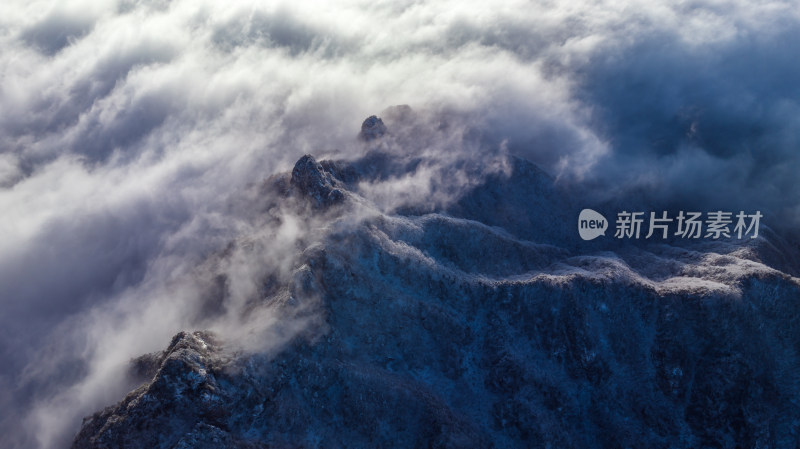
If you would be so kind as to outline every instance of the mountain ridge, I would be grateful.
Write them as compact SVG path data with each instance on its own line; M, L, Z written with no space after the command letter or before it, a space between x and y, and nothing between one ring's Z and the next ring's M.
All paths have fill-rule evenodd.
M797 260L762 237L751 242L719 241L677 247L666 243L608 249L608 244L580 244L571 226L576 202L554 187L553 179L530 162L511 157L452 196L446 180L430 189L434 199L439 188L449 194L444 202L393 204L387 210L377 206L371 189L437 165L424 157L399 157L375 149L355 161L316 161L311 155L302 156L290 173L270 178L263 187L273 208L282 203L324 223L318 240L299 250L290 282L266 288L255 302L265 304L288 321L300 314L316 316L320 326L294 337L277 353L239 352L205 332L178 333L166 351L150 357L150 378L118 404L86 418L72 448L130 447L169 448L200 447L262 448L271 447L583 447L793 447L800 443L800 380L790 374L800 367L800 328L796 327L800 281L761 260ZM459 169L481 171L467 161ZM384 131L366 139L373 146Z

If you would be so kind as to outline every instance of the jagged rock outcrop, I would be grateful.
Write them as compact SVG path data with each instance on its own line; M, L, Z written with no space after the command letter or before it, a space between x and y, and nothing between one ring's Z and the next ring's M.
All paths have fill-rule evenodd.
M364 120L362 124L359 136L362 139L368 141L373 140L382 136L386 133L387 129L381 118L373 115Z
M163 447L165 440L170 443L167 447L236 447L227 433L225 423L230 417L229 396L224 388L218 383L217 378L224 360L219 354L220 346L212 334L205 332L180 333L175 336L169 346L162 354L150 356L158 369L148 383L131 393L117 407L111 407L84 420L81 431L76 438L73 447L119 448L124 447Z
M306 155L298 160L293 169L291 175L291 185L297 189L301 194L309 198L315 208L323 208L342 202L344 195L343 191L337 187L339 182L329 173L310 155Z

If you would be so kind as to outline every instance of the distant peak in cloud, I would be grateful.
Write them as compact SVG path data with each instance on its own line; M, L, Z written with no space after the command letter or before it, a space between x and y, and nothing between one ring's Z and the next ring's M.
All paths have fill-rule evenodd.
M321 164L311 155L305 155L297 161L292 171L291 180L291 184L298 189L303 194L312 199L313 203L315 207L326 207L340 202L343 198L343 194L341 190L337 188L339 182L331 174L324 170Z
M373 115L364 120L361 127L360 136L362 139L367 141L375 139L382 136L386 133L387 129L382 120L382 119L374 115Z

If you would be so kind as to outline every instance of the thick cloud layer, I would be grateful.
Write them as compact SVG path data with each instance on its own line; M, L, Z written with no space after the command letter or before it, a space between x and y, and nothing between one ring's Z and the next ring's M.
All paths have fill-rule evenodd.
M800 19L795 2L522 2L486 3L389 1L291 2L275 6L205 1L72 1L59 3L10 1L0 4L0 180L0 308L0 352L5 363L0 372L0 440L3 447L62 447L76 430L82 416L119 398L130 386L123 373L129 358L162 348L173 333L202 322L202 293L216 273L228 274L231 309L217 321L205 325L222 331L242 328L237 315L268 270L287 276L296 241L314 233L304 221L285 216L280 227L270 226L253 207L253 186L276 171L286 170L304 153L354 158L361 150L354 137L363 118L394 104L409 104L431 120L443 120L477 139L473 146L435 139L414 142L426 152L469 153L497 147L533 160L555 175L563 185L594 191L598 200L634 192L657 206L712 209L743 207L766 211L769 226L800 223L800 191L794 178L800 163L800 118L797 48ZM209 269L209 258L238 238L256 243ZM380 200L391 205L393 189L412 189L425 178L382 185ZM270 329L270 316L261 316L261 329Z

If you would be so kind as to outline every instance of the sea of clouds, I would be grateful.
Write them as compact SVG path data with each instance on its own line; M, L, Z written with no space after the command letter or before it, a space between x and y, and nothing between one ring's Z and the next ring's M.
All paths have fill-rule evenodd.
M85 416L120 399L133 386L125 373L130 358L164 348L176 331L204 326L235 339L242 329L261 329L262 350L275 349L286 340L286 332L268 332L276 324L269 313L242 318L242 308L268 270L285 276L298 241L314 234L313 224L287 213L277 227L263 221L247 200L256 186L273 173L289 170L303 153L352 159L364 150L355 138L362 120L392 105L407 104L432 121L481 136L482 145L535 161L564 185L607 197L635 195L669 207L764 210L772 227L800 224L800 80L800 9L795 1L512 1L496 2L372 0L265 2L187 0L47 1L8 0L0 4L0 360L0 446L7 448L66 447ZM198 311L209 276L225 273L230 305L210 323ZM405 194L427 181L425 171L408 180L383 186L382 199ZM254 243L209 269L209 258L243 237ZM460 152L460 145L435 139L415 143L428 152Z

